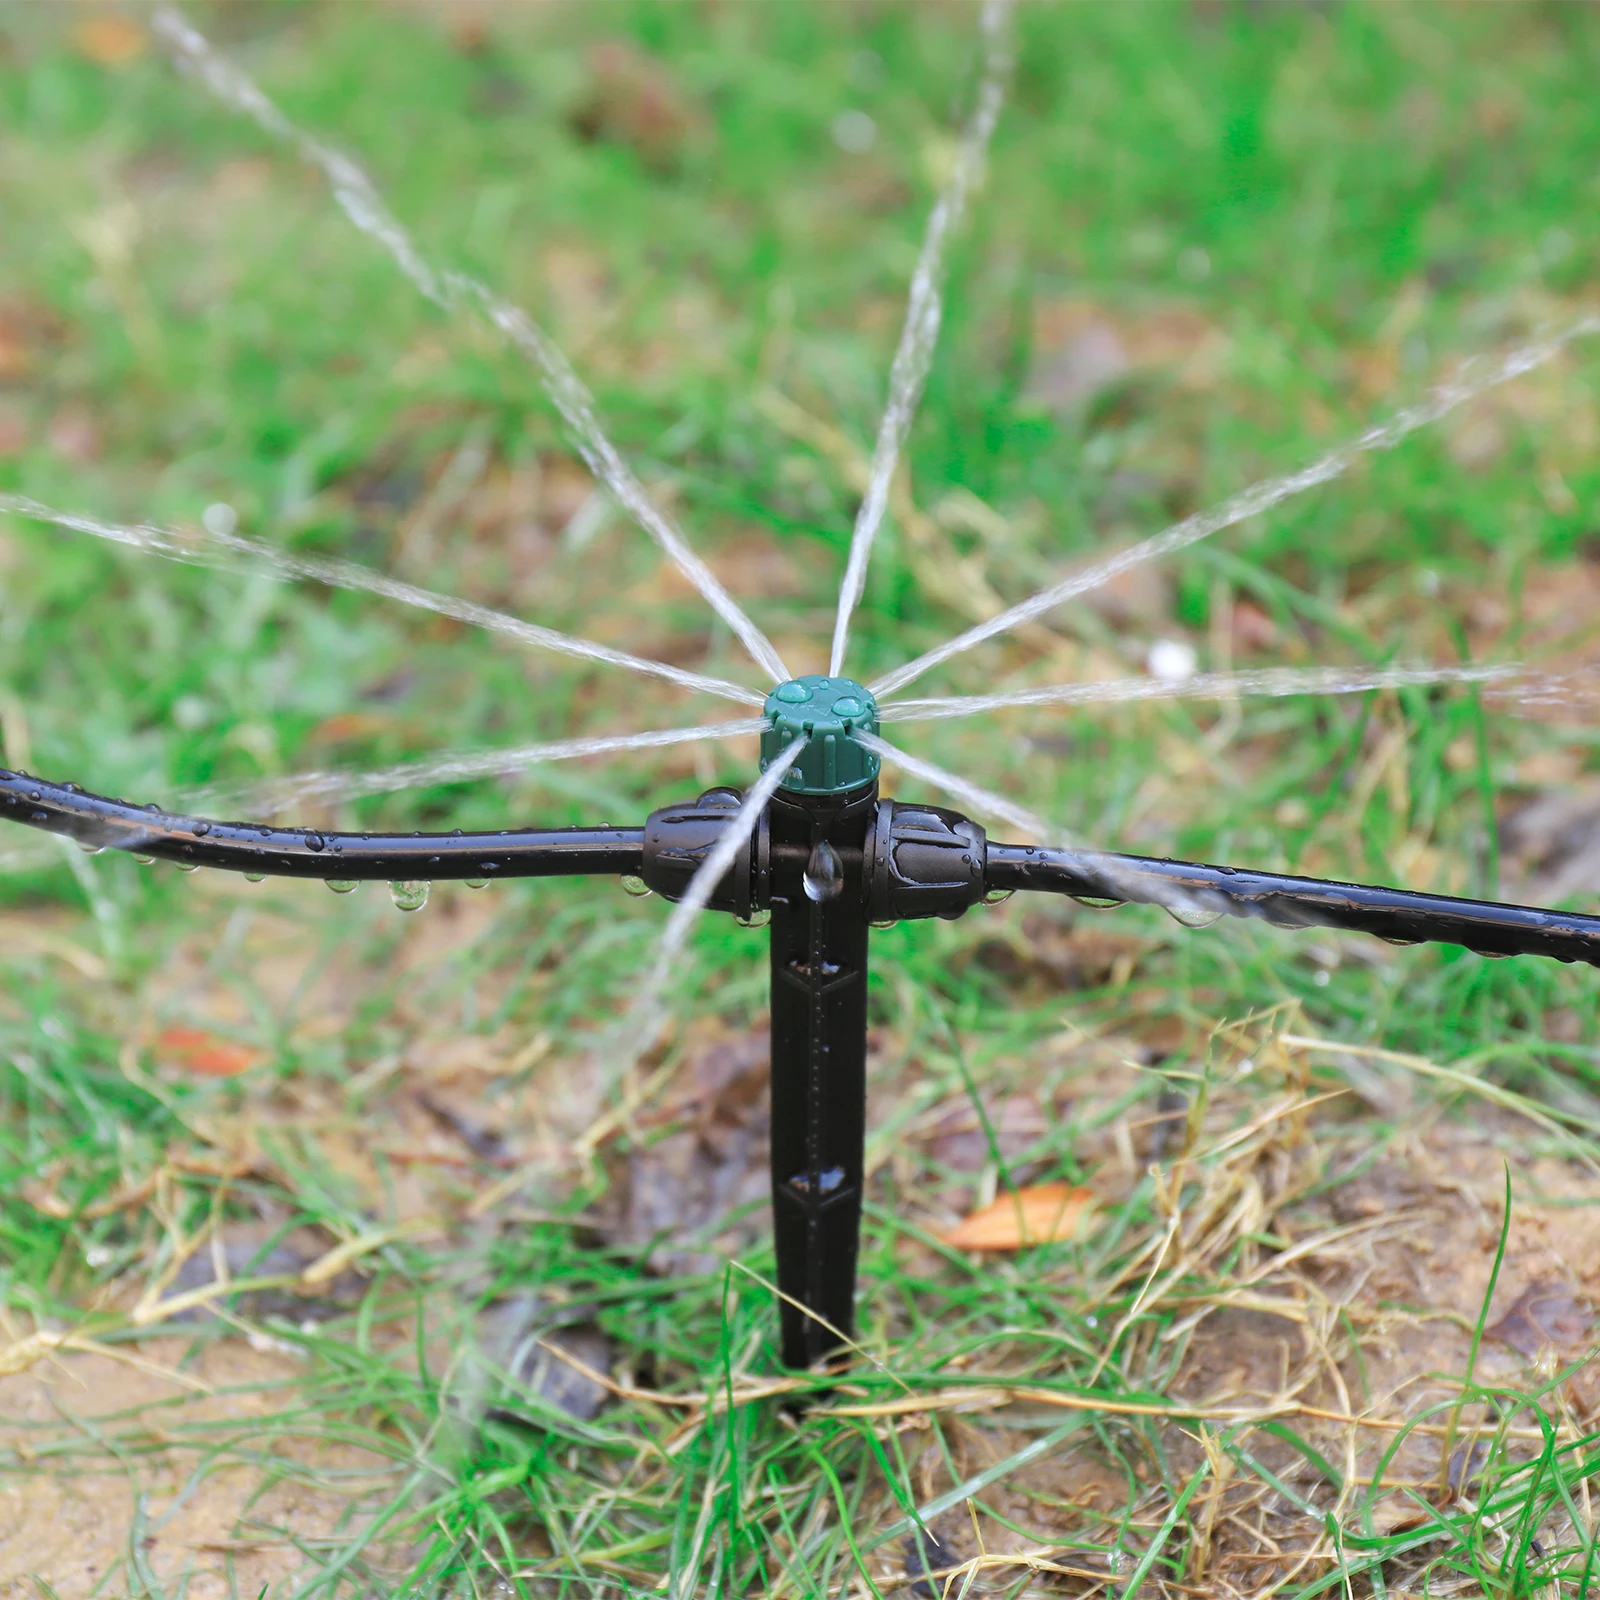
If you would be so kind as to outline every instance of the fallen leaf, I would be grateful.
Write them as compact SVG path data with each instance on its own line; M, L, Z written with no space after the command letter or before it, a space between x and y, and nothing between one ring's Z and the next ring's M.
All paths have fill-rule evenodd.
M313 746L332 745L361 739L387 731L393 724L391 718L365 711L348 711L330 715L314 726L306 736L307 744Z
M219 1078L238 1076L266 1059L264 1052L193 1027L175 1026L163 1030L156 1040L155 1053L162 1063L196 1075Z
M121 67L141 56L147 47L147 37L144 29L130 17L114 14L106 14L83 19L72 31L72 43L80 54L99 65L109 67Z
M1372 1508L1372 1523L1377 1532L1386 1536L1412 1531L1426 1524L1430 1519L1427 1506L1419 1505L1411 1495L1399 1490L1394 1490L1382 1496Z
M590 95L571 118L574 131L586 141L605 141L629 146L650 168L660 171L676 166L687 144L705 120L669 65L626 39L614 38L597 43L589 52Z
M930 1530L923 1529L903 1540L906 1578L917 1580L910 1585L910 1592L920 1600L931 1600L953 1591L947 1581L962 1564L963 1559L949 1543Z
M927 1131L925 1153L951 1172L977 1172L993 1155L987 1131L970 1100L963 1097L951 1102ZM1035 1096L1020 1092L989 1108L988 1123L993 1131L1001 1159L1010 1167L1028 1148L1036 1144L1048 1130L1051 1118Z
M1485 1330L1486 1335L1510 1346L1531 1360L1547 1346L1562 1350L1571 1350L1584 1344L1589 1336L1593 1318L1565 1286L1547 1283L1532 1286L1523 1292L1500 1320Z
M1275 645L1278 639L1278 628L1265 610L1249 599L1242 598L1234 600L1230 621L1232 648L1236 653L1245 654L1268 649Z
M944 1243L958 1249L1008 1251L1071 1237L1094 1202L1091 1191L1061 1182L1027 1187L1001 1196L935 1236Z
M671 1275L716 1270L725 1244L736 1248L764 1209L769 1193L769 1043L765 1028L717 1039L687 1055L678 1076L678 1094L670 1104L640 1116L646 1137L617 1146L611 1164L615 1184L603 1230L613 1243L648 1247L649 1269Z

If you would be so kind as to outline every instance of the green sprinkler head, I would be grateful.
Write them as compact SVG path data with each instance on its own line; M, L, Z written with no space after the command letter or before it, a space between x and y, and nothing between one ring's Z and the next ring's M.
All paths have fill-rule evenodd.
M799 737L807 742L783 780L781 790L792 793L825 796L845 794L877 779L880 759L853 738L855 731L877 734L877 703L863 685L843 677L807 675L779 684L767 697L763 710L768 723L761 736L761 766L763 770Z

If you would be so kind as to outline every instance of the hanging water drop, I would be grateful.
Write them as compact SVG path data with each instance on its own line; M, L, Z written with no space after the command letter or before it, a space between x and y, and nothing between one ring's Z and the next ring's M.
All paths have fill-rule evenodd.
M626 893L632 896L641 898L648 896L653 892L641 877L635 874L623 874L620 879L621 886Z
M427 881L407 880L391 882L390 887L391 896L396 907L404 912L414 912L423 908L428 901L430 885Z
M1423 941L1383 936L1379 935L1382 942L1397 947L1404 948L1415 947Z
M339 895L346 895L353 892L359 886L355 880L330 879L325 881L326 887L332 892Z
M135 854L131 859L142 865L149 865L154 864L155 858L151 856Z
M265 880L266 874L257 872L246 872L243 875L245 881L252 884L261 882Z
M984 903L991 905L1002 903L1012 897L1014 890L1005 888L991 888L985 892L983 899Z
M472 890L480 890L488 887L489 879L484 877L476 877L464 880L465 887Z
M84 854L92 856L102 853L105 847L88 840L77 840L78 847Z
M885 930L897 926L898 919L892 918L869 921L869 927L878 930Z
M842 864L836 850L825 840L818 840L812 850L803 875L803 887L808 898L819 903L833 900L842 892L844 880Z
M1171 917L1185 927L1193 929L1200 929L1208 927L1218 921L1223 914L1221 910L1210 908L1194 903L1185 903L1163 907Z
M739 926L747 928L759 928L768 925L772 919L772 914L770 908L753 908L748 917L739 917L735 919Z
M181 872L192 873L199 870L200 863L192 862L177 862L175 864Z
M1094 909L1106 909L1118 907L1127 903L1123 900L1115 898L1080 895L1071 895L1070 898L1080 905Z

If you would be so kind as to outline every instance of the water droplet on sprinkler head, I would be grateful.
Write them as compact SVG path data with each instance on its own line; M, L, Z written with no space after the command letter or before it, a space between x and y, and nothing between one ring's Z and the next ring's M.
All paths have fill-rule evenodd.
M737 925L747 928L757 928L767 926L772 921L772 914L770 908L754 908L749 916L736 918Z
M620 879L621 885L625 892L632 896L641 898L649 896L653 892L640 876L633 874L623 874Z
M834 900L841 892L844 884L843 867L837 852L826 840L818 840L811 853L803 875L803 887L808 898L819 903Z
M425 881L406 880L391 882L390 887L391 896L396 907L404 912L414 912L423 908L428 901L430 885Z
M489 879L482 877L476 877L464 880L465 887L471 890L480 890L488 887Z
M992 905L1001 903L1011 898L1015 891L1007 888L991 888L985 892L983 899L984 903Z
M355 880L329 879L324 880L328 889L335 894L344 895L354 892L358 885Z

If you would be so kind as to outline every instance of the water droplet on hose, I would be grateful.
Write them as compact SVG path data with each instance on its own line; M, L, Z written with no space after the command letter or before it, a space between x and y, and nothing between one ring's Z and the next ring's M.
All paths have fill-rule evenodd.
M770 908L757 908L752 910L748 917L740 917L735 919L739 926L747 928L757 928L767 926L772 921L772 914Z
M391 896L396 907L404 912L414 912L423 908L428 900L430 885L425 881L408 880L391 882L390 887Z
M325 881L327 888L335 894L344 895L354 892L358 885L355 880L330 879Z
M1222 911L1193 903L1163 907L1171 917L1185 927L1193 929L1200 929L1211 926L1223 915Z
M842 864L836 850L825 840L819 840L813 848L803 875L803 887L808 898L819 903L833 900L842 892L844 880Z
M192 828L192 833L197 837L203 837L211 831L211 827L209 823L204 821L197 821Z
M244 880L249 883L259 883L265 880L266 874L260 873L247 872L243 874Z
M1104 909L1113 908L1124 905L1125 901L1115 898L1078 895L1073 895L1069 897L1080 905L1095 909Z
M1002 903L1012 897L1015 891L1011 889L1001 888L993 888L986 891L983 897L984 903L992 905Z
M623 874L620 879L621 885L625 892L634 897L647 897L653 892L640 876L633 874Z
M897 919L891 918L887 919L869 921L869 926L874 929L883 930L897 926Z
M323 850L325 843L324 839L319 834L311 833L305 836L304 843L307 849L318 853Z
M476 877L464 880L466 888L473 890L481 890L488 886L489 880L484 877Z
M84 854L93 856L102 853L105 847L88 840L78 840L78 847Z
M198 871L200 864L193 862L178 862L175 863L180 871L187 873L192 873Z
M1380 936L1383 942L1392 946L1403 948L1414 947L1423 941Z
M131 859L142 865L149 865L154 864L155 858L151 856L135 854Z

